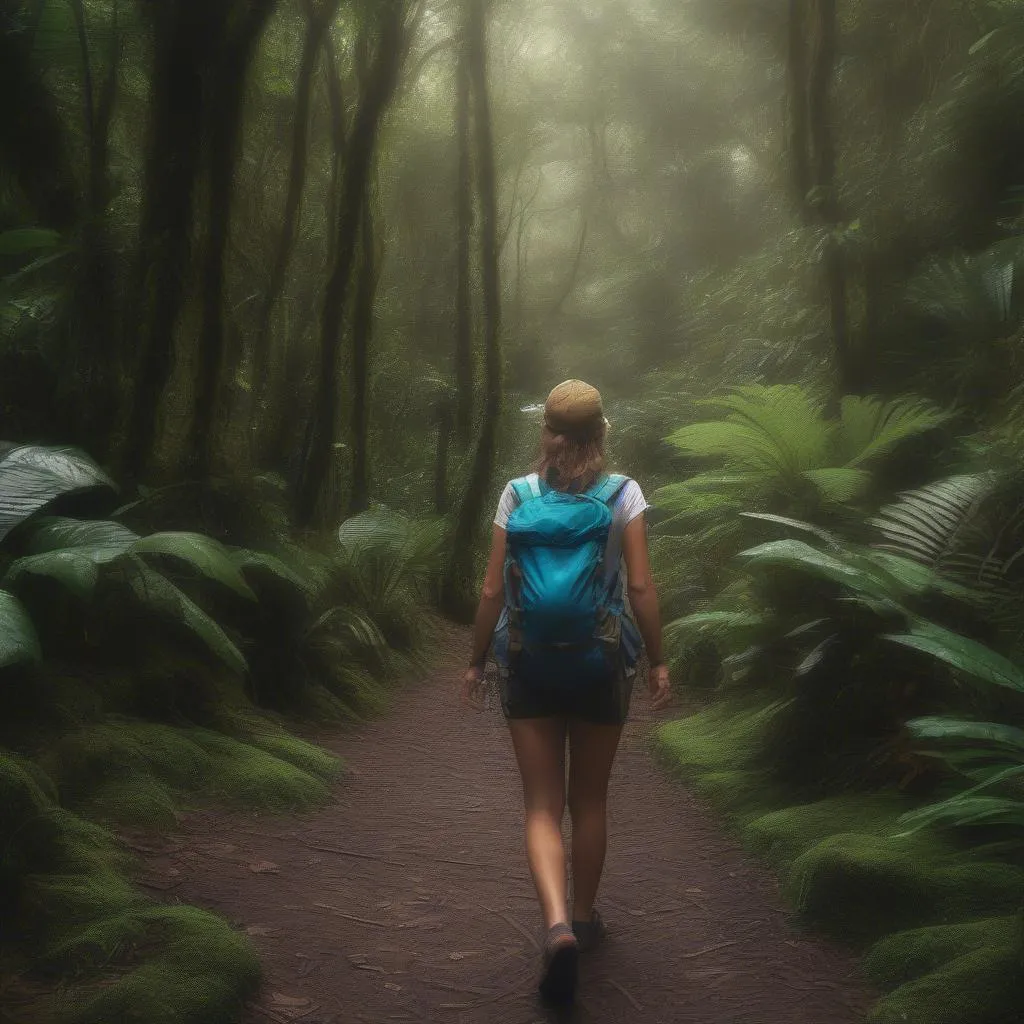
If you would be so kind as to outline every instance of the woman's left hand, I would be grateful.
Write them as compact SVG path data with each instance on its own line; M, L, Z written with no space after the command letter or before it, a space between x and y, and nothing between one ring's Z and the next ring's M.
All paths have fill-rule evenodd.
M474 708L476 710L482 710L483 703L480 691L484 681L484 672L481 667L475 665L467 669L464 675L461 693L462 702L465 706Z

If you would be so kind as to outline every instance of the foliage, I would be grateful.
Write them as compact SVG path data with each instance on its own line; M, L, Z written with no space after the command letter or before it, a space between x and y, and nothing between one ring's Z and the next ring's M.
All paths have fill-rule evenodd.
M717 466L660 489L654 497L665 519L659 529L686 534L705 551L711 564L723 564L750 535L749 524L736 514L742 511L809 518L828 523L849 523L873 496L873 469L908 445L935 432L949 417L926 401L909 397L889 401L852 395L843 399L838 417L826 416L824 399L800 384L770 386L749 385L735 389L729 396L699 403L725 411L724 418L699 422L679 428L667 440L688 458L717 461Z

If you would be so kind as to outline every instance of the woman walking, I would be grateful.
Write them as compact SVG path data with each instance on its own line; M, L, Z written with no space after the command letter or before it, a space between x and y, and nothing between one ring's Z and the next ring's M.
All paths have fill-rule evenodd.
M572 379L556 387L546 400L538 471L506 485L495 517L491 549L475 622L473 654L462 687L463 701L477 707L486 658L492 644L501 679L502 709L508 724L523 785L527 855L547 930L540 983L541 994L553 1002L571 1001L575 991L578 955L605 935L605 924L594 905L606 852L606 803L609 777L627 714L642 640L649 660L649 687L653 708L664 708L670 697L668 671L663 662L658 601L651 577L644 512L648 506L639 485L630 478L606 474L604 445L607 427L598 390ZM571 819L572 906L568 903L561 821L567 803ZM570 755L568 787L565 778L566 740ZM624 607L627 592L632 617Z

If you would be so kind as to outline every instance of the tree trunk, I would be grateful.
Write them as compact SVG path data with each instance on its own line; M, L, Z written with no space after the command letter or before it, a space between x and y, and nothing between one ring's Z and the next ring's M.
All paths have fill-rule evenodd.
M82 235L81 259L75 281L76 295L73 305L80 327L64 362L70 378L65 389L85 445L101 461L108 456L115 426L118 401L117 385L124 353L119 345L113 258L106 217L110 194L108 159L110 129L116 100L122 49L118 4L115 0L112 7L107 71L97 94L84 4L78 0L73 6L83 68L84 109L88 147L88 179Z
M373 312L378 280L375 252L374 223L371 203L367 200L364 204L361 235L361 263L352 326L352 372L353 376L352 419L351 425L353 449L352 482L348 510L350 516L366 511L369 506L370 491L369 468L369 366L373 332Z
M7 168L24 195L41 225L62 232L70 231L77 223L80 210L80 202L66 130L54 98L39 74L32 57L33 29L17 32L5 26L0 33L0 94L8 98L0 124L0 166Z
M449 510L448 483L448 471L449 457L453 428L453 404L447 395L439 400L437 410L437 437L435 457L434 488L434 501L435 511L438 516L446 516Z
M472 436L474 373L473 363L470 254L473 225L473 188L470 125L471 84L467 40L459 48L456 73L456 137L458 157L458 168L456 186L457 238L455 360L456 376L456 435L461 445L468 445Z
M859 393L863 387L863 374L852 350L848 315L848 261L839 233L843 223L836 179L836 158L831 103L837 53L838 31L835 0L790 0L788 68L791 118L790 143L794 182L804 223L819 226L825 233L822 254L823 281L829 312L830 328L836 372L836 387L830 399L828 412L836 415L842 395Z
M800 216L807 222L810 210L808 199L811 188L811 172L808 150L808 36L809 30L807 5L814 0L789 0L787 72L789 100L788 142L796 203Z
M251 0L235 32L228 38L215 70L210 76L206 146L208 163L208 181L207 236L201 287L203 306L192 420L188 448L191 471L200 479L209 475L215 445L215 426L225 350L224 300L225 284L225 256L230 228L235 172L243 123L245 92L249 68L257 45L277 0Z
M123 453L124 473L137 480L146 469L155 444L160 403L172 373L176 330L184 299L185 281L191 262L193 201L202 155L202 130L204 107L204 72L220 49L224 31L224 14L220 7L201 0L165 0L150 7L154 58L137 268L125 325L125 337L138 337L134 395L130 399Z
M312 525L329 472L337 422L338 363L339 345L344 309L349 289L359 231L380 124L396 88L405 50L403 26L405 7L403 0L378 0L377 9L380 28L377 50L355 117L341 189L342 195L337 226L337 244L323 306L320 362L309 450L298 484L295 506L297 524L306 527Z
M278 243L269 281L259 317L257 333L253 348L254 354L253 381L257 399L262 395L269 363L270 330L274 309L283 290L288 266L300 224L302 203L307 174L310 114L314 77L325 38L336 15L340 0L329 0L322 11L316 13L311 4L306 6L307 25L295 94L295 112L286 200Z
M500 329L500 292L496 195L496 180L487 78L486 32L483 0L470 0L467 30L467 50L474 101L474 117L481 217L481 260L483 283L483 304L485 381L480 431L470 473L454 530L452 555L442 589L442 602L448 612L466 620L472 619L474 605L472 576L474 556L480 537L481 521L492 483L502 399L502 363Z
M810 72L808 96L808 121L813 179L818 220L828 233L823 256L823 266L840 395L860 393L862 386L859 370L851 348L847 293L848 270L846 253L837 235L843 221L839 203L831 97L835 74L838 31L835 0L816 0L816 44Z

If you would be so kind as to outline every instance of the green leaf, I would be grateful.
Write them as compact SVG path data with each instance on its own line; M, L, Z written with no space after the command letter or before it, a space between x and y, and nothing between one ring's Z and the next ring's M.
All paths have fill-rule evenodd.
M30 552L37 554L59 550L72 550L87 557L98 565L109 562L126 554L139 538L137 534L119 523L107 520L92 520L84 521L60 517L47 517L39 521L39 527L33 531L28 544Z
M843 550L843 544L838 536L812 524L787 517L767 513L741 512L740 515L747 518L756 519L779 524L805 532L817 537L834 550Z
M0 462L0 539L60 496L99 487L117 489L113 482L85 453L69 448L52 448L31 445L18 447L8 452Z
M316 584L314 580L289 566L284 560L272 554L246 549L235 549L230 552L231 561L243 574L248 570L263 570L288 582L304 593L311 594L316 591Z
M950 416L931 403L915 397L898 398L884 403L877 398L862 396L847 396L842 401L840 438L841 446L848 457L847 467L854 468L873 458L891 451L905 440L922 434L946 422Z
M883 638L930 655L942 661L957 670L977 679L1024 693L1024 673L1011 661L982 644L927 621L918 620L912 626L909 634L885 634Z
M1024 828L1024 801L995 797L983 797L976 796L965 799L955 797L911 812L898 819L911 828L901 835L908 835L927 826L947 826L960 827L984 825L999 825Z
M833 502L842 503L850 502L864 494L870 485L872 477L868 471L839 467L807 470L802 475L812 482L823 497Z
M148 566L137 557L132 557L139 570L131 575L131 586L140 602L158 613L171 617L181 622L199 638L215 656L236 673L245 674L248 668L245 658L224 632L215 620L204 611L168 579Z
M250 600L256 600L256 596L246 582L239 568L234 562L228 549L212 538L204 534L188 532L167 531L150 535L137 540L132 546L131 553L166 556L178 559L185 562L201 574L226 586Z
M808 573L819 578L849 587L857 592L886 599L893 597L891 589L864 565L853 565L833 555L825 553L799 540L785 539L766 543L742 552L737 556L751 565L778 566Z
M756 613L718 610L695 613L676 620L666 625L665 630L667 634L685 635L695 633L703 633L720 634L759 627L765 623L765 617Z
M59 582L78 597L86 599L93 594L99 573L96 562L81 552L72 549L51 551L23 557L15 561L9 566L4 578L4 582L14 584L22 574L43 575L51 577Z
M910 720L906 725L916 738L929 740L954 741L989 744L1018 754L1024 759L1024 730L999 723L971 721L932 716Z
M693 424L680 428L668 437L667 441L686 455L702 457L723 457L728 467L745 470L777 473L785 471L778 449L765 434L746 424L726 421L713 421Z
M742 507L740 499L725 494L695 490L690 488L686 482L664 486L655 492L654 499L658 507L675 519L701 517L709 514L736 511Z
M14 595L6 591L0 590L0 668L28 662L38 662L42 657L39 642L31 619L26 609Z
M968 49L968 55L973 56L986 46L1000 31L1000 29L994 29L979 39Z
M37 228L23 228L0 233L0 257L18 256L24 253L42 249L51 249L59 244L61 237L58 232L50 230Z

